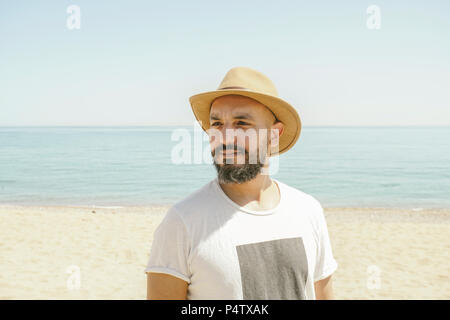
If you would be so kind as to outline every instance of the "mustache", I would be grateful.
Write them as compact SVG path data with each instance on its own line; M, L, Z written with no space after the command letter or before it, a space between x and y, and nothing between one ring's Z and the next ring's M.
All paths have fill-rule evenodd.
M230 145L227 146L223 145L221 149L221 147L216 147L218 148L214 149L214 154L221 151L231 150L236 151L240 153L246 154L248 152L243 148L238 146Z

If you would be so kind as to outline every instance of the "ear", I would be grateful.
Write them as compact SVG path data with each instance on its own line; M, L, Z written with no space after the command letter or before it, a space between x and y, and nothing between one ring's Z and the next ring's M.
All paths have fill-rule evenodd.
M271 149L271 153L278 152L279 146L279 140L284 131L284 126L282 122L278 121L271 126L270 131L270 139Z

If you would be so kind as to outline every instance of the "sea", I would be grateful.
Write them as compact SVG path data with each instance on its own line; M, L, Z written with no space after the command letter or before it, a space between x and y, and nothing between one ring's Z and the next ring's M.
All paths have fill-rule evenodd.
M0 127L0 204L21 205L62 205L86 207L109 207L170 205L194 192L217 176L212 160L206 133L194 126L49 126L45 127ZM334 126L303 126L299 139L293 148L279 156L271 158L271 176L276 179L313 196L325 207L366 207L387 208L398 207L419 210L426 208L450 208L450 126L382 126L378 127Z

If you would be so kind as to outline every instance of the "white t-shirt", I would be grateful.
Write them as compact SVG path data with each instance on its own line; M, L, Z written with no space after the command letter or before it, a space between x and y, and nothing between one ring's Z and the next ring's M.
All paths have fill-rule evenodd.
M272 178L279 187L281 198L279 204L274 209L263 211L253 211L239 206L226 195L215 178L187 197L173 205L155 231L149 259L145 272L153 272L169 274L188 282L187 298L191 300L198 299L212 300L219 299L315 299L314 282L330 276L337 268L337 263L333 256L322 206L314 197Z

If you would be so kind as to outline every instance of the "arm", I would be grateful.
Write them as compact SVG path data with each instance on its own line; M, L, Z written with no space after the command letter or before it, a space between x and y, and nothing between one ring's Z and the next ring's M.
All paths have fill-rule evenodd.
M316 300L332 300L334 299L332 285L332 275L330 275L330 276L321 280L315 282L314 284L315 290Z
M167 274L161 273L147 272L147 300L187 300L187 291L188 283L181 279Z

